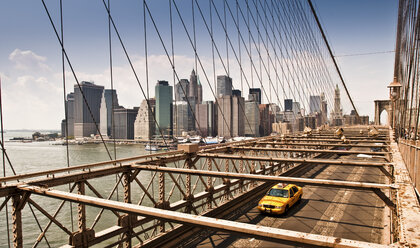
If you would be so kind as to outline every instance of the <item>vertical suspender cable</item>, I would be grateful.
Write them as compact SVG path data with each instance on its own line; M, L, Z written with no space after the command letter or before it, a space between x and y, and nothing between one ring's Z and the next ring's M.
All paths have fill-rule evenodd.
M343 86L350 101L355 112L356 116L357 122L360 123L360 118L356 108L348 90L340 71L337 63L330 47L326 37L319 20L311 1L312 0L307 0L315 19L322 36L323 39L326 45L332 60L339 76Z
M116 161L117 157L116 144L115 121L115 115L114 117L115 105L114 87L113 80L113 69L112 48L112 43L111 24L110 15L108 15L108 33L109 53L110 73L111 95L111 114L112 136L113 140L114 158ZM117 200L119 199L119 195L118 186L116 189L116 194ZM119 179L118 178L118 174L116 174L115 176L115 180L118 184ZM110 0L108 0L108 6L109 12L111 11L110 6ZM106 105L105 93L104 91L104 97L105 103ZM105 132L108 132L108 122L107 125L107 131Z
M68 139L69 135L68 130L68 103L66 100L66 90L65 69L64 52L61 48L62 69L63 91L63 96L65 112L65 131L66 151L66 155L67 167L70 167L69 156L69 148ZM62 42L64 44L63 13L63 9L62 0L60 0L60 20L61 34L60 32ZM72 204L73 203L69 202L70 215L70 219L72 231L74 231L73 214L72 208ZM71 186L72 185L68 184L69 190L70 191Z
M0 109L1 133L2 153L2 159L3 173L3 177L6 177L5 155L4 138L3 119L3 107L2 103L1 84L1 77L0 80ZM8 209L8 204L6 204L5 207L6 227L7 233L8 247L10 248L10 232L9 228Z

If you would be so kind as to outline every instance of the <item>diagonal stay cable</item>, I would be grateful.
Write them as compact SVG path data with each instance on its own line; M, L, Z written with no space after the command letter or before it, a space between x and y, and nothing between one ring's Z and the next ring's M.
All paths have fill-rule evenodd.
M102 143L103 143L110 160L113 160L109 150L100 131L98 124L93 115L93 113L87 101L87 99L82 89L77 76L73 67L66 51L64 47L64 45L59 35L56 27L53 21L49 11L45 3L45 0L41 0L45 10L48 16L50 23L51 24L57 39L60 44L60 45L65 56L67 62L72 72L74 78L82 95L82 97L90 115L90 116L94 122L96 130L100 136Z
M106 4L105 0L102 0L105 9L107 13L118 39L126 57L129 64L136 80L139 86L143 96L146 100L148 107L148 109L152 111L152 113L154 113L154 112L151 106L150 101L146 96L145 92L142 86L141 85L139 78L135 69L134 68L133 64L126 48L118 30L109 10L108 6ZM159 125L154 114L153 114L153 118L155 123L159 130L161 136L166 147L168 145L161 130Z
M69 144L68 140L69 134L68 129L69 131L68 124L68 104L66 100L66 93L65 67L65 63L63 50L62 49L61 54L62 71L63 91L63 96L65 112L65 129L66 153L66 157L67 167L70 167L69 148ZM63 11L63 7L62 0L60 0L60 29L61 39L64 45L64 32ZM74 231L73 215L72 208L72 204L73 203L69 202L71 228L72 231ZM70 183L68 187L70 191Z
M178 81L179 81L179 77L176 71L172 61L170 58L168 51L164 43L161 35L148 6L146 2L145 4L148 12L158 36L161 42L161 44L164 50L175 75ZM209 83L209 80L200 59L197 54L197 59L200 65L201 69L202 69L207 80ZM180 16L180 13L175 1L173 1L175 9L177 10L178 16ZM229 126L223 112L221 112L226 125ZM198 123L198 121L193 111L193 117L195 122ZM181 90L182 88L184 95L186 92L181 83ZM181 20L186 31L186 27L184 23L182 17ZM193 44L193 41L192 41L190 36L188 35L191 44ZM188 104L191 110L192 110L192 108L188 100L187 102ZM196 49L194 46L193 48L196 55L197 53ZM214 90L210 87L211 90L214 96ZM199 129L201 130L201 128L199 125ZM217 104L217 99L216 102Z
M195 1L198 9L203 20L206 26L208 32L211 37L212 43L213 63L214 63L214 49L216 49L216 53L218 54L219 59L226 74L229 75L229 69L224 63L218 48L214 41L214 38L212 33L208 26L207 22L205 19L201 9L200 6L197 1ZM241 109L241 110L244 114L245 119L252 133L252 128L248 119L245 113L244 108L245 107L240 104L239 105ZM189 39L191 44L191 39L188 31L185 26L184 21L181 14L180 14L178 10L178 15L182 22L184 26L184 29ZM217 103L218 101L213 89L211 86L210 82L206 75L207 82ZM219 109L223 115L223 111L222 111L219 106ZM234 90L235 89L232 84L232 90ZM242 67L241 63L239 67ZM194 50L196 50L194 45ZM211 11L211 7L210 5L210 9ZM213 64L213 68L214 68L214 64ZM202 66L203 72L204 70ZM176 5L175 1L174 4ZM201 65L201 60L200 63Z

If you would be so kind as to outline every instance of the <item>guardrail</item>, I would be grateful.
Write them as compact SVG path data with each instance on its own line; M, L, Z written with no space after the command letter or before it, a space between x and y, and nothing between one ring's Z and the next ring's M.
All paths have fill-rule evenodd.
M412 140L400 139L399 142L399 148L403 159L407 167L410 176L414 186L416 189L418 195L420 192L420 143L417 139L417 141Z

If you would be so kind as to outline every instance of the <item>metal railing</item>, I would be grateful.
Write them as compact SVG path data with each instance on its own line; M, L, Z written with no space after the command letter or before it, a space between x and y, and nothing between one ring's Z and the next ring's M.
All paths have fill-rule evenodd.
M418 140L414 140L400 139L399 142L399 148L403 159L406 165L411 179L416 190L417 195L419 196L420 188L420 143Z

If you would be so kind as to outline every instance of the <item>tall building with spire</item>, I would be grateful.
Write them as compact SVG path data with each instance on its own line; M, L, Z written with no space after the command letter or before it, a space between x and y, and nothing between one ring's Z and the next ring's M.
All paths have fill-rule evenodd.
M195 70L193 69L190 76L189 89L188 96L194 98L196 101L197 104L198 100L198 79Z
M340 91L338 87L338 83L336 86L335 93L334 110L334 114L337 115L342 116L341 101Z
M340 91L338 85L337 83L335 91L334 106L334 110L331 114L331 122L332 126L338 126L343 125L344 122L343 115L341 107L341 100Z
M175 101L186 101L188 96L189 96L189 83L188 79L180 79L180 80L175 86Z

